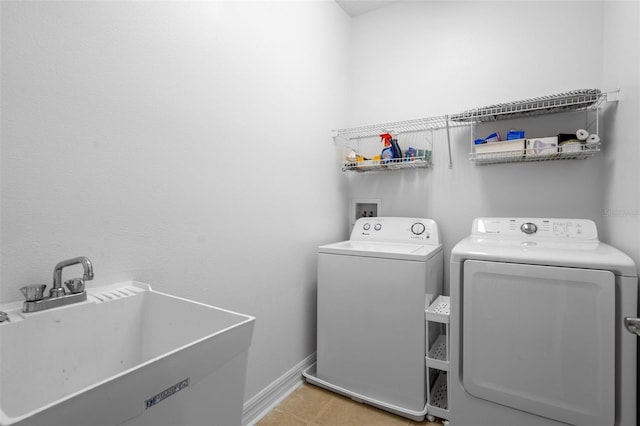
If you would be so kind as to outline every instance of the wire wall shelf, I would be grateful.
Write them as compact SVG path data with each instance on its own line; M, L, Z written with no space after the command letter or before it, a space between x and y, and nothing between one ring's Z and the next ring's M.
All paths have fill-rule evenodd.
M567 160L586 159L599 153L601 149L601 141L599 137L599 116L604 102L617 102L619 90L603 92L598 89L580 89L562 93L517 101L497 104L469 110L449 116L452 121L465 122L471 124L471 151L468 158L476 165L519 162L534 162L554 160ZM517 142L513 140L501 141L498 135L498 142L475 144L477 126L482 123L489 123L503 120L526 117L532 117L567 112L577 112L585 115L586 126L581 131L589 130L589 137L594 136L595 140L578 139L578 135L573 139L566 139L567 133L562 134L565 142L561 144L560 133L557 137L549 135L549 147L558 146L553 150L546 150L541 154L525 149L512 150L508 144ZM525 143L529 143L532 139L526 138ZM588 117L593 117L592 122Z
M436 132L446 130L446 136L449 149L449 163L451 168L451 157L449 129L457 127L468 127L471 123L451 121L447 115L433 117L384 123L341 129L333 131L334 141L346 148L345 155L349 150L352 157L355 152L357 158L348 158L343 162L342 171L368 172L373 171L385 171L405 169L427 168L432 165L432 158L433 142ZM382 148L380 144L380 135L387 133L393 134L403 149L412 148L416 151L415 155L383 160L376 159Z
M477 165L518 162L534 162L554 160L583 159L593 156L600 152L601 142L598 137L597 143L570 144L564 148L559 144L557 151L542 155L532 155L525 150L509 151L507 146L491 147L491 152L475 152L488 150L488 146L476 148L475 141L477 126L482 123L525 117L531 117L568 112L584 112L587 118L595 112L595 120L584 127L597 136L599 131L599 115L604 102L617 102L620 89L604 92L598 89L580 89L556 94L475 108L456 114L400 121L333 130L334 142L344 148L342 171L370 172L431 167L434 141L440 131L445 131L449 160L449 168L452 168L451 143L451 129L466 127L470 127L471 145L470 160ZM397 158L381 160L380 136L386 133L392 134L402 149L413 148L412 154L403 151L403 158Z
M451 120L458 122L484 122L557 113L572 111L589 110L596 110L602 102L616 96L619 91L604 93L597 89L581 89L552 95L499 104L468 110L458 114L451 115Z

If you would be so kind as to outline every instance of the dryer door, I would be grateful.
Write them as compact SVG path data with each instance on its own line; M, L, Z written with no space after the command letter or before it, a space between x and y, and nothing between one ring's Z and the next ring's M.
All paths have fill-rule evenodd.
M607 271L468 260L464 263L463 304L462 380L466 390L473 396L566 423L584 425L613 425L615 412L615 275Z

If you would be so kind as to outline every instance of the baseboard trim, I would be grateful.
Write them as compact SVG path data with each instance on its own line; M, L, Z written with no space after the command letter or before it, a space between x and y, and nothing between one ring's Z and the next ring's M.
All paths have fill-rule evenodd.
M316 355L314 352L269 385L245 403L243 407L242 425L247 426L252 426L256 423L304 382L302 372L315 363Z

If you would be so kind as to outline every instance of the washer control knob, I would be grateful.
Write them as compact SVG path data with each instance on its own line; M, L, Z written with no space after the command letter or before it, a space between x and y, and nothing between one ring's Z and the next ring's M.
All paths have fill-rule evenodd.
M520 228L522 232L526 233L527 234L533 234L537 232L537 226L533 223L527 222L529 223L523 223Z
M370 224L368 223L366 223L363 225L363 229L366 231L368 231L370 228Z
M420 222L416 222L411 226L411 230L414 235L420 235L424 233L426 229L424 224Z
M383 226L379 223L376 223L374 226L374 230L379 231L382 227Z

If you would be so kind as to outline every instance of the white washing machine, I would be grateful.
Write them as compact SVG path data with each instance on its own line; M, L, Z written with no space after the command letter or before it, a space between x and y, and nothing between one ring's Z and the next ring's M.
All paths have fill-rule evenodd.
M425 350L426 346L425 309L442 291L443 271L443 250L437 225L433 220L395 217L360 218L354 225L350 240L318 247L317 354L317 365L304 373L308 382L417 421L424 419L426 411Z
M638 317L638 281L636 267L631 258L614 248L599 241L595 224L588 219L479 218L474 220L471 235L458 243L451 253L451 370L449 404L451 425L456 426L508 426L594 425L636 426L637 393L636 337L624 330L624 317Z

